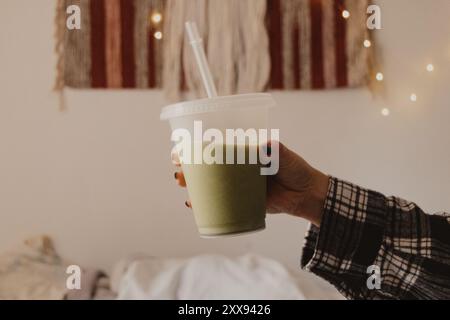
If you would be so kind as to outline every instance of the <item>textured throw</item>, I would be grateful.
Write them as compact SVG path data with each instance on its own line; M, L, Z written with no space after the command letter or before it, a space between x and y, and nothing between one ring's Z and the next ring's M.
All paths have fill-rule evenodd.
M268 50L269 43L265 25L266 8L267 0L253 0L249 1L235 0L189 0L168 0L166 9L164 69L164 86L169 97L175 100L179 98L180 88L179 83L183 84L181 89L185 88L196 93L196 96L204 96L201 80L190 45L185 39L185 30L184 23L189 20L196 21L202 37L213 76L219 95L224 95L236 93L255 92L264 90L269 79L270 69L270 58Z
M198 97L205 95L190 46L185 37L184 22L191 19L198 24L214 79L220 95L262 91L268 89L325 89L369 85L375 60L372 53L374 44L366 27L368 0L165 0L58 0L57 9L56 49L58 54L58 74L56 88L60 90L65 87L82 88L164 88L170 100L184 99L182 93L189 91ZM81 10L81 30L66 30L66 8L70 5L78 5ZM372 41L372 47L366 49L363 45L365 38ZM347 19L343 19L342 12L345 8L352 15ZM160 12L162 19L151 19Z
M164 0L58 0L57 13L57 21L58 25L57 38L60 44L57 48L60 58L58 69L60 74L58 87L91 88L149 88L162 87L162 41L155 38L155 33L162 30L162 22L158 24L152 22L150 18L153 13L163 13ZM70 5L78 5L81 10L82 23L80 30L66 30L66 8Z
M370 70L369 65L372 49L363 47L364 39L370 39L370 35L366 26L366 11L368 4L368 0L268 0L268 7L267 24L271 41L270 45L271 61L271 88L276 89L318 89L342 87L354 87L366 84ZM350 19L343 19L342 10L348 10L351 14Z

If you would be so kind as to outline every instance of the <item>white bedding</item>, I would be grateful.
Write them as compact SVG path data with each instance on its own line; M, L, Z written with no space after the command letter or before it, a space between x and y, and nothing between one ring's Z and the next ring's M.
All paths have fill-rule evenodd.
M307 279L300 279L279 262L256 255L250 254L236 258L232 258L216 255L204 255L186 259L167 259L142 257L125 260L117 265L112 276L112 288L118 295L118 299L238 299L289 299L302 300L306 298L321 299L330 299L339 297L334 291L329 291Z

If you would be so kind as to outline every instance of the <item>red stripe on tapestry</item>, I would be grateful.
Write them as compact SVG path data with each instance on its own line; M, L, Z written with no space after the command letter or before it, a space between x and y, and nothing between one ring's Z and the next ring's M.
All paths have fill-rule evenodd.
M300 46L301 46L300 31L299 26L296 22L292 33L293 58L293 66L294 88L296 89L300 89L301 87L301 61Z
M322 4L322 0L310 0L311 22L311 37L312 41L311 46L311 60L312 64L311 68L312 86L313 89L321 89L325 87L324 74L323 56L322 23L323 19Z
M154 34L157 30L153 28L152 24L147 22L148 24L148 51L147 55L148 69L148 87L151 88L155 88L156 86L156 75L157 69L156 71L155 50L155 41ZM150 11L148 14L150 15Z
M269 36L270 44L271 68L271 89L283 89L284 86L283 81L283 56L282 51L283 45L282 34L283 30L282 25L282 19L281 0L268 0L267 2L268 22L267 20Z
M107 0L105 3L106 36L106 65L107 87L117 89L122 87L122 68L121 35L120 37L121 29L121 15L120 0Z
M183 55L180 55L180 67L181 65L180 72L180 87L179 85L180 91L188 91L187 81L185 71L184 71L185 69ZM183 37L183 42L182 47L184 47L184 39ZM207 46L204 47L207 48Z
M106 88L106 61L105 46L106 48L105 39L105 0L96 0L90 1L91 39L91 83L93 88Z
M335 44L336 66L336 75L337 87L345 87L348 85L347 64L346 35L347 31L346 20L342 16L342 12L345 8L344 4L344 0L335 0L334 5L335 29Z
M121 45L122 77L122 88L134 88L136 85L135 73L134 30L135 8L134 4L134 0L121 0L120 4L121 12Z

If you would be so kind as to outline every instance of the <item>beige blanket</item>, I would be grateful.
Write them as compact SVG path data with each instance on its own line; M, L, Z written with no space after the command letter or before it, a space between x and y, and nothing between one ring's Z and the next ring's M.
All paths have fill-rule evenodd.
M49 300L72 299L110 299L115 297L109 289L109 280L104 273L98 270L81 269L81 289L68 289L66 283L70 274L66 273L67 267L74 264L73 263L60 257L57 253L50 238L46 236L38 236L27 240L16 248L0 255L0 299L5 300Z

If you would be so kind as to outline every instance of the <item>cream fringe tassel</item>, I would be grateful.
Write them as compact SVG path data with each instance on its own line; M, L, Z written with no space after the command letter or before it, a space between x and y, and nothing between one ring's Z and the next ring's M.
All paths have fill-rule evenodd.
M186 88L197 97L204 97L205 95L197 67L190 47L185 38L184 21L192 20L196 22L200 31L217 88L220 95L226 95L238 93L256 92L264 90L268 82L270 73L270 61L268 36L265 26L266 0L243 1L239 0L190 0L188 5L185 0L167 0L166 12L170 12L165 21L165 36L163 81L168 99L172 101L183 99L181 86L183 73L186 81Z
M66 27L65 6L65 0L57 0L56 5L56 12L54 24L55 24L55 31L54 35L55 39L55 45L54 49L57 57L56 72L56 78L53 90L58 94L59 106L60 111L66 110L66 107L64 94L64 90L65 82L64 84L65 66L65 57L64 48Z

